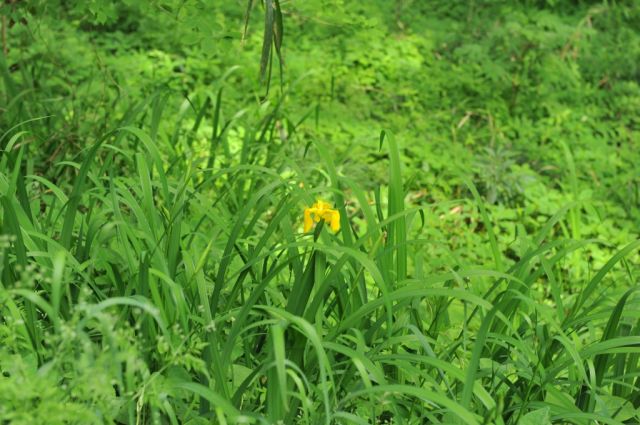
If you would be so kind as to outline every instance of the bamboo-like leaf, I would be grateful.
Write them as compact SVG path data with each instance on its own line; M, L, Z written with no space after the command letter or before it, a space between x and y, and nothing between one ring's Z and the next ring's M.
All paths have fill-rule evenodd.
M265 16L264 23L263 42L261 51L260 66L260 76L263 80L267 74L267 68L271 62L272 58L272 48L274 41L274 32L275 14L273 0L264 0L265 8ZM268 88L269 79L266 83Z

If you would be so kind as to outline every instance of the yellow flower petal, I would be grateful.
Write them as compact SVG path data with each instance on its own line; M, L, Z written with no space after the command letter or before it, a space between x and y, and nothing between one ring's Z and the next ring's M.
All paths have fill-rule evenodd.
M309 232L312 228L313 226L313 222L310 209L305 209L304 214L304 228L303 228L305 233Z
M332 231L337 232L340 230L340 216L339 212L334 210L332 213L330 222L330 226L332 230Z
M319 200L310 207L304 210L304 222L303 229L305 233L310 231L313 227L314 222L319 222L322 220L329 224L332 230L336 232L340 230L340 216L339 211L332 209L330 203Z

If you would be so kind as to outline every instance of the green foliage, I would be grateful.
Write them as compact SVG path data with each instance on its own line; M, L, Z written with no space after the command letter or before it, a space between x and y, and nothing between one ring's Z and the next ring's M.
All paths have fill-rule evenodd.
M0 422L23 424L385 423L546 424L634 423L640 421L640 301L638 297L640 201L638 132L640 9L634 2L511 1L425 2L406 0L361 2L336 0L237 2L186 0L69 2L32 0L3 4L7 54L0 55L0 405ZM319 199L330 201L341 214L341 231L334 233L320 222L311 233L302 233L303 210Z

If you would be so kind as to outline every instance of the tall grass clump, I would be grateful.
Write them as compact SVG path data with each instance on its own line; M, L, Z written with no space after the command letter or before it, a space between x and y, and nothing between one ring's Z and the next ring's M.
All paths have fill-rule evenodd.
M507 236L499 199L517 207L522 191L513 154L491 113L502 113L515 123L508 131L546 142L575 134L582 119L551 111L565 99L540 104L532 119L519 118L518 111L545 88L568 83L559 76L538 91L540 67L552 65L574 78L582 32L544 12L507 27L486 23L493 44L456 50L406 34L392 39L389 56L402 56L407 61L381 60L384 43L367 48L367 33L340 40L355 74L334 65L331 76L309 74L310 81L330 81L330 96L318 84L302 95L301 81L285 82L281 1L265 1L265 30L259 65L263 80L270 81L274 59L280 70L270 94L230 95L246 76L240 66L195 80L160 51L151 58L172 63L166 82L128 93L123 70L101 86L94 74L58 79L43 55L65 60L36 46L13 64L0 52L0 295L0 424L497 424L631 424L640 422L640 299L637 274L640 240L624 233L614 242L593 237L594 223L607 219L582 189L578 167L584 150L559 141L562 168L550 170L570 196L549 216L515 208ZM450 188L447 201L415 193L414 183L423 181L411 140L348 122L345 111L373 105L369 115L402 126L424 112L422 102L438 103L441 115L454 115L475 89L480 106L449 123L425 124L455 141L443 162L456 157L460 144L479 145L473 130L490 132L491 147L479 167L491 176L483 182L464 170L437 188ZM102 39L60 31L83 48L118 52L118 25L132 25L114 7L99 15L92 4L57 10L101 34ZM209 21L195 19L201 11L185 3L162 9L157 22L194 19L193 25L175 31L197 38L211 30ZM117 6L157 33L156 20L145 19L148 3L133 1ZM339 222L319 220L305 230L304 213L315 203ZM474 68L485 51L515 52L502 63L484 63L488 73ZM398 96L386 95L406 79L422 80L429 90L406 89ZM428 64L443 75L426 83L421 49L430 48ZM394 25L404 31L408 2L398 1ZM363 139L356 148L335 128L345 124ZM310 31L332 39L334 26L315 27ZM475 5L468 9L468 24L486 11ZM548 147L530 143L524 161ZM562 61L546 49L562 40ZM503 95L491 89L512 73ZM19 8L30 18L44 3ZM423 93L454 97L425 101L416 94ZM588 24L600 14L610 9L589 9ZM53 31L56 24L43 20L39 32ZM199 59L187 65L207 68L212 61ZM593 249L611 254L604 262L593 256ZM606 176L605 188L627 178ZM292 22L304 22L304 2ZM540 115L551 128L533 128ZM89 12L105 22L82 21ZM453 72L479 72L451 80ZM625 191L638 189L632 176ZM248 2L245 33L253 4ZM342 2L333 3L341 20ZM622 132L638 124L630 118ZM371 169L353 163L370 161ZM300 46L312 49L309 37ZM636 196L621 201L632 206ZM387 36L373 30L371 38Z
M277 104L246 108L242 121L222 120L223 97L217 92L171 125L163 102L150 102L132 110L119 125L71 157L54 165L55 171L34 174L33 120L4 132L0 160L0 202L1 208L0 285L0 417L4 423L275 423L298 424L434 423L497 424L570 423L635 423L640 405L639 349L640 310L636 279L625 259L636 258L640 241L629 241L601 269L577 282L568 267L592 241L563 239L557 229L573 225L570 204L530 234L522 235L523 251L518 259L504 259L490 211L471 182L465 208L476 211L493 262L473 265L451 256L443 271L431 270L430 261L450 256L428 227L448 205L408 203L398 140L383 131L376 147L388 154L388 183L371 192L338 169L329 147L314 138L305 146L292 119ZM320 198L330 202L340 214L341 230L335 234L321 221L310 233L302 233L303 210ZM206 138L200 127L212 117Z

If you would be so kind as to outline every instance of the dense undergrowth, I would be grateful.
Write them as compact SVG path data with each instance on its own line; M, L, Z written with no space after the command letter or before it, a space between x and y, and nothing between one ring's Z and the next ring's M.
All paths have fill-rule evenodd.
M638 298L640 199L638 112L640 105L640 7L633 2L540 1L516 2L328 1L282 2L285 30L283 80L274 54L269 92L258 76L262 38L260 9L252 12L244 45L240 43L246 2L162 1L92 1L72 3L34 0L2 5L6 54L0 55L0 371L0 422L10 424L73 424L330 423L461 424L638 423L640 417L640 307ZM303 211L319 199L327 200L341 214L338 233L321 221L310 233L303 232Z

